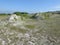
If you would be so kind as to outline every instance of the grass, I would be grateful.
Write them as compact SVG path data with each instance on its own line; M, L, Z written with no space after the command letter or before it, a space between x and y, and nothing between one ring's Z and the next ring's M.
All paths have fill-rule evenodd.
M33 25L26 25L26 27L30 29L34 29L36 27Z
M9 30L15 30L15 31L23 33L23 34L27 32L26 31L25 29L21 29L20 27L13 26L8 27L11 29Z
M12 41L15 42L15 40L19 40L19 38L18 37L16 38L17 35L18 35L19 33L22 33L23 34L27 33L30 34L31 33L32 35L30 35L31 37L37 37L38 40L36 42L41 40L40 39L44 39L44 38L40 38L40 37L43 37L47 35L51 37L57 37L56 40L58 39L60 40L60 15L59 16L55 16L53 17L51 16L52 18L50 18L49 19L47 18L48 19L40 20L39 18L38 20L30 19L30 20L26 19L26 23L27 23L27 25L22 25L25 26L26 28L31 29L29 31L27 29L22 29L22 28L20 28L21 26L14 26L12 24L10 25L10 23L4 26L3 25L0 25L0 28L2 28L2 30L1 31L3 30L6 31L6 29L3 28L7 27L8 32L11 31L10 33L13 32L14 33L14 35L12 35L12 37L11 36L9 36L9 34L6 35L9 36L9 38L13 38L11 39ZM0 15L0 18L3 19L7 18L7 15L4 16L4 15L2 16ZM3 33L2 34L6 34L6 32ZM18 34L16 34L14 32L17 32ZM6 39L6 36L4 37ZM30 31L32 31L32 33ZM48 41L50 41L47 39ZM3 37L3 36L0 36ZM29 40L30 41L31 39ZM37 42L40 43L40 42ZM37 29L35 30L35 29ZM40 35L40 34L42 34ZM23 20L22 20L23 21ZM1 27L2 26L2 27ZM38 35L37 34L38 34ZM42 40L43 41L43 40ZM44 43L44 42L43 42ZM24 44L25 45L25 44ZM43 44L44 45L44 44ZM58 45L58 44L57 45Z
M0 15L0 20L2 20L6 19L9 15Z

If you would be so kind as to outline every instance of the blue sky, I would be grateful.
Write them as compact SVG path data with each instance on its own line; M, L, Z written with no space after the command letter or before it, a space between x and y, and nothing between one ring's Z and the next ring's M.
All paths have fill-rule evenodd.
M12 12L16 11L25 12L33 13L34 12L40 12L51 11L60 10L60 0L0 0L0 12Z

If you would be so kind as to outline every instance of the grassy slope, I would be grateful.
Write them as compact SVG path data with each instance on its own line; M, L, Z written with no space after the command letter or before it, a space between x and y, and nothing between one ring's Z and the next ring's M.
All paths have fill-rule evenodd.
M40 36L40 33L43 36L43 35L45 36L47 35L53 39L54 38L54 40L51 40L51 41L54 41L54 40L60 40L60 15L57 15L57 16L51 16L51 18L50 19L43 19L42 21L41 19L35 20L34 19L26 19L25 21L26 21L26 23L27 25L24 26L29 29L22 29L20 27L14 27L14 26L8 24L7 26L5 26L2 28L4 31L2 32L2 35L4 35L5 37L2 36L0 36L3 37L2 39L5 38L9 35L10 35L8 32L10 31L10 33L14 33L14 35L12 35L12 37L11 36L9 36L9 39L10 39L10 37L11 37L11 38L13 42L16 42L14 40L19 40L19 37L16 39L16 37L18 34L20 34L20 31L21 33L28 33L29 34L29 33L33 35L31 37L37 37L38 39L40 39L41 36ZM4 19L7 18L7 16L0 16L0 19ZM40 41L40 40L37 40L37 43L40 43L40 42L38 42L38 41ZM7 27L7 29L4 28L4 27ZM32 31L32 33L29 32ZM8 34L6 34L6 31ZM5 36L4 33L6 34ZM8 30L8 32L6 30ZM38 36L37 34L39 34ZM55 42L53 42L54 44ZM57 43L55 45L57 45ZM0 30L2 31L1 29ZM30 29L30 30L27 30ZM43 42L41 41L41 42ZM5 31L5 32L4 32ZM7 35L7 36L6 36ZM39 36L40 36L40 37ZM56 38L55 38L56 37ZM14 38L14 39L13 38ZM43 39L43 38L42 38ZM7 40L7 39L6 39ZM60 43L59 44L60 44Z
M9 15L0 15L0 20L6 19L8 16Z

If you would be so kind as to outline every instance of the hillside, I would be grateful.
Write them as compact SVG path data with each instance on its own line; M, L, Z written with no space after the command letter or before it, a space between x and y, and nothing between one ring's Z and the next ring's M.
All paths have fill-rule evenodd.
M42 13L32 14L32 18L31 16L28 18L26 18L26 17L14 14L7 16L1 16L0 14L0 45L60 45L60 14L54 13L53 15L50 11L49 13ZM28 16L27 15L27 17L28 17Z

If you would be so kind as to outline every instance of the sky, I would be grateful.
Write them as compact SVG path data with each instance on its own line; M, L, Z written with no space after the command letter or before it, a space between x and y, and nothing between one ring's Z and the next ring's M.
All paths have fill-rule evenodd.
M60 0L0 0L0 12L13 12L18 11L23 12L27 12L31 13L40 12L53 11L60 10Z

